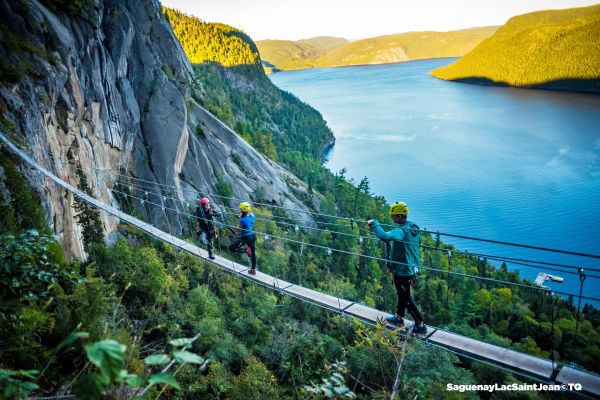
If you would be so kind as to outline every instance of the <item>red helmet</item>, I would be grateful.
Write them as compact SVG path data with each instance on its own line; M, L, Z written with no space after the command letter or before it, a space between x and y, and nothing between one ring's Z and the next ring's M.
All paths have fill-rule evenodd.
M203 205L210 203L209 199L205 197L204 197L200 199L200 204Z

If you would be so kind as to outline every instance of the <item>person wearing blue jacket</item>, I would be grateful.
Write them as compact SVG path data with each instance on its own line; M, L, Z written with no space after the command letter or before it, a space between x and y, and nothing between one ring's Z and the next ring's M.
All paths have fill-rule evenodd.
M411 285L421 267L420 254L420 228L412 222L408 221L408 206L402 202L398 202L390 206L390 214L392 219L399 226L389 231L384 231L378 220L370 220L366 222L379 239L392 244L391 254L389 266L393 275L398 300L396 314L388 316L385 320L396 325L404 325L403 318L406 308L414 319L413 333L425 334L427 329L422 316L410 294Z
M229 246L229 250L233 252L238 251L245 243L246 247L246 252L251 260L251 268L247 273L254 275L256 272L256 249L255 245L256 241L256 235L254 231L255 215L251 213L251 205L247 202L242 202L240 205L240 219L238 227L240 230L240 237Z

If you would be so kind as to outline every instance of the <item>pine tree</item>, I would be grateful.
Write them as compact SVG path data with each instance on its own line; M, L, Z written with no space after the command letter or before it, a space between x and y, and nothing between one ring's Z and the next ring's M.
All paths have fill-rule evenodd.
M103 230L99 211L92 205L76 197L74 198L74 207L77 213L75 216L77 223L82 226L83 241L86 248L87 249L91 244L101 242L104 240ZM92 193L85 175L80 169L77 169L78 184L80 190L91 196L92 196Z

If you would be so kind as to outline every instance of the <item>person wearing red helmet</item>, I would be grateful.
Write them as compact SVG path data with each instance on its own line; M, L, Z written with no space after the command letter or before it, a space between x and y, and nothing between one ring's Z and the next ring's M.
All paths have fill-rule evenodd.
M209 198L204 197L199 200L199 204L196 208L196 216L198 223L197 235L199 240L203 232L206 238L208 254L210 259L215 259L213 252L213 238L217 236L217 231L213 219L214 214L211 208Z

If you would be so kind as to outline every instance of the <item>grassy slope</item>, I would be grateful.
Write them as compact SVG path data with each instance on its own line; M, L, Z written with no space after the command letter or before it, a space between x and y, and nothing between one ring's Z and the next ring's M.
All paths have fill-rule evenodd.
M565 10L553 10L530 13L512 18L490 38L452 65L435 70L432 74L441 79L504 84L515 86L535 86L547 88L600 91L600 19L600 5L588 7L576 8Z
M318 66L335 66L388 63L418 59L460 56L470 51L483 40L492 35L498 27L483 27L447 32L409 32L366 39L351 43L343 47L333 51L320 58L317 63Z
M328 52L343 46L349 42L342 38L321 36L309 39L305 39L297 41L275 40L264 40L256 42L263 61L274 66L278 69L283 70L300 69L314 67L317 59Z

